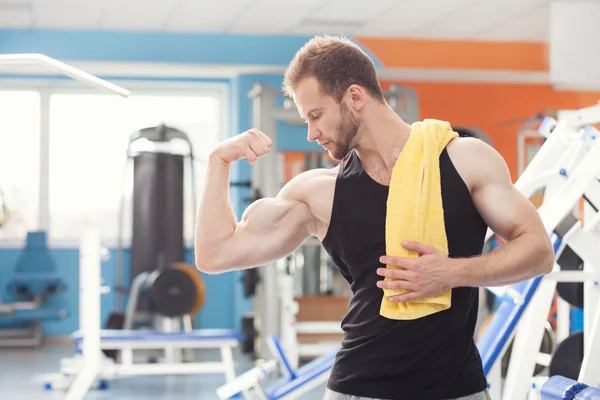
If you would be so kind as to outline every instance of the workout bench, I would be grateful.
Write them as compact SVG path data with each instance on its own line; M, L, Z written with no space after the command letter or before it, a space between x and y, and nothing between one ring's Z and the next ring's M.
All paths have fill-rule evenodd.
M235 379L235 371L232 350L243 339L243 335L232 330L208 329L202 329L189 332L171 332L132 330L100 330L100 350L116 350L121 352L119 362L115 362L111 359L102 355L98 376L100 386L106 387L108 380L139 375L173 375L215 373L224 373L227 383ZM210 362L194 362L138 363L134 362L133 355L134 350L155 350L160 348L165 351L183 349L219 349L221 360ZM61 373L70 380L80 372L84 361L81 348L84 338L78 330L72 336L72 340L77 345L76 357L61 360ZM62 389L69 386L69 382L55 383L45 385L49 389Z

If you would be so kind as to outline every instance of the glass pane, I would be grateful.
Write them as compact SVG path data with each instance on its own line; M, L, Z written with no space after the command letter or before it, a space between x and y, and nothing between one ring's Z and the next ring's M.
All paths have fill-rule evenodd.
M8 209L8 219L0 228L0 239L23 239L27 232L38 229L39 194L40 142L40 94L36 91L0 91L0 189L2 193L0 203L5 204Z
M51 236L56 239L77 239L85 227L99 228L104 238L116 239L118 234L119 211L121 199L125 195L125 208L123 233L125 240L129 240L131 232L132 171L133 162L126 163L126 153L129 136L137 130L163 123L184 131L189 137L194 147L196 180L195 186L196 194L203 186L203 178L205 171L205 158L220 136L221 124L220 102L214 97L205 96L137 95L128 99L100 94L65 94L54 94L51 99L50 156L50 202ZM193 239L195 211L191 203L191 178L186 168L185 185L184 235L187 240Z

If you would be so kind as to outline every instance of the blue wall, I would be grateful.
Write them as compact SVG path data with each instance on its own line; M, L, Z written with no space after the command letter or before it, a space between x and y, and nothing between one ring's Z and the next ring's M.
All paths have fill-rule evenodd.
M51 309L65 309L69 312L69 316L62 320L45 322L43 326L45 335L66 335L78 329L79 319L78 287L79 283L79 254L78 249L51 249L51 256L56 263L58 272L69 290L63 295L55 296L46 305ZM232 328L233 314L234 288L232 284L232 275L228 274L216 275L208 275L202 274L207 288L206 303L196 320L199 327ZM1 249L0 254L0 279L2 296L5 302L9 302L11 298L6 291L6 287L9 282L21 251L20 249ZM116 250L111 250L110 259L102 264L102 277L104 284L113 287L116 280ZM115 311L116 301L114 294L106 294L101 297L101 321L105 324L111 312ZM186 254L186 262L193 265L193 252L188 250ZM124 258L125 265L129 262L129 254L125 251ZM4 319L0 318L0 323Z
M80 60L91 61L190 63L195 64L285 66L309 37L300 36L192 34L150 32L84 31L38 30L0 30L0 53L41 53L59 60L68 61ZM251 300L243 298L240 279L241 271L217 275L203 275L207 289L206 302L197 319L198 326L206 328L232 328L239 329L241 316L252 309ZM230 89L230 134L234 135L251 128L251 105L248 93L255 82L262 82L277 88L281 87L283 77L279 74L240 75L230 79L216 78L201 79L186 77L159 80L226 82ZM59 271L69 288L67 295L53 299L50 304L68 309L71 314L66 320L44 323L45 335L68 335L78 327L78 249L51 249ZM281 150L320 150L317 145L306 142L306 127L279 123L277 127L278 145ZM4 289L14 268L20 249L0 249L0 290L8 301ZM249 191L241 188L231 188L231 200L239 219L248 204L241 200L249 195ZM110 260L103 264L103 277L107 286L115 283L116 254L113 248ZM232 166L231 180L245 180L251 177L251 168L247 162L241 161ZM116 306L114 293L102 296L102 324ZM187 249L186 261L193 265L193 249ZM157 77L134 77L135 80L157 80ZM109 78L116 83L120 80L132 77L114 77ZM379 61L374 59L378 67Z

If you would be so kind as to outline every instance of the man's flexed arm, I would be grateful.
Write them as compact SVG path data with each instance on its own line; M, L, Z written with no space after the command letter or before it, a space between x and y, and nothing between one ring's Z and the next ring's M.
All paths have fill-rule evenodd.
M512 284L550 272L554 264L554 254L551 242L539 215L533 204L520 193L512 184L507 166L501 156L490 146L475 139L471 139L464 144L463 152L472 154L470 162L472 166L469 170L474 184L472 198L481 216L492 230L508 243L485 256L464 260L464 270L459 283L471 286L498 286Z
M231 163L244 157L251 163L268 152L272 144L267 136L258 131L251 130L228 140L220 144L210 156L204 189L199 205L196 224L195 241L195 261L198 269L207 273L216 273L258 266L278 259L290 253L311 235L312 215L307 205L296 198L297 190L302 190L302 179L296 179L285 187L276 198L260 199L249 206L242 217L241 221L237 222L235 214L229 201L229 175Z

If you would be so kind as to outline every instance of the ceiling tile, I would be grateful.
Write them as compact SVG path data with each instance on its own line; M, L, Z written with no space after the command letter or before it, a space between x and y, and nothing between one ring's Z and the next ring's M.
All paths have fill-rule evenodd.
M308 16L313 20L344 21L367 21L382 15L393 7L398 2L395 0L374 0L354 2L343 0L336 0L328 2L317 10L314 14Z
M282 34L313 34L326 33L342 35L396 37L416 37L436 39L545 40L548 30L548 0L327 0L221 0L214 2L194 0L0 0L0 27L71 28L96 29L161 30L189 32L216 32Z
M537 7L533 8L526 12L518 16L506 20L501 23L485 28L478 32L476 32L476 36L481 39L502 40L538 40L542 41L547 39L546 35L548 31L549 18L549 6L546 4L541 4Z
M243 10L243 5L249 2L249 0L240 0L236 3L239 7L232 7L231 2L221 3L207 3L184 1L178 3L164 24L164 28L169 31L186 31L209 32L225 32L229 27L231 23Z
M473 4L449 13L439 18L433 23L410 32L411 36L430 38L442 37L447 38L463 38L468 39L472 33L476 32L499 23L517 15L522 12L521 7L507 7L500 2L494 1Z
M252 10L254 11L287 10L291 12L301 9L308 10L318 10L326 3L322 0L307 0L303 1L291 0L254 0L249 5L247 9L248 11Z
M370 21L361 29L357 31L356 35L373 35L371 33L383 30L396 31L398 36L404 36L419 29L428 27L447 14L465 7L470 4L474 4L478 0L455 0L451 1L429 0L407 0L398 3L391 8L386 10L384 14Z
M159 29L163 27L166 20L175 6L176 0L129 0L125 1L119 0L104 0L103 10L101 22L102 28L107 29L137 29L144 30Z
M76 0L36 0L33 5L35 20L35 26L38 28L85 28L89 29L94 28L98 28L101 14L102 4L101 0L88 0L84 1Z

